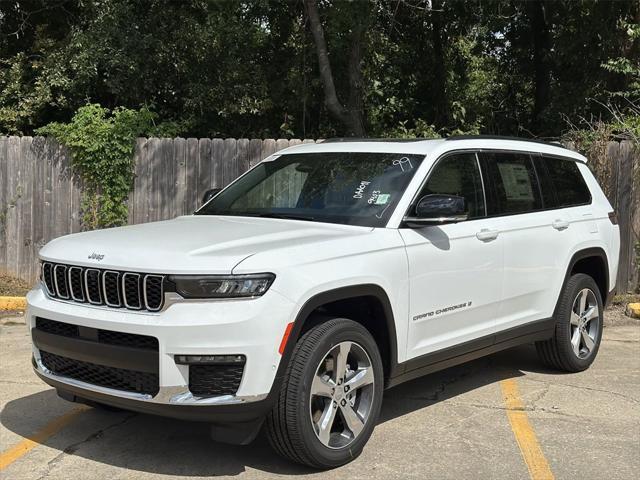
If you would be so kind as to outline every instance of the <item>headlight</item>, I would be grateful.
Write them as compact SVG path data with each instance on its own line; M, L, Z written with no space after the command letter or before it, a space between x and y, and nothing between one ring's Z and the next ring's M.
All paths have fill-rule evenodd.
M217 275L206 276L202 275L177 275L171 276L167 279L175 285L175 291L186 298L226 298L255 297L263 295L268 289L275 279L275 275L270 273L263 273L259 274L219 276Z

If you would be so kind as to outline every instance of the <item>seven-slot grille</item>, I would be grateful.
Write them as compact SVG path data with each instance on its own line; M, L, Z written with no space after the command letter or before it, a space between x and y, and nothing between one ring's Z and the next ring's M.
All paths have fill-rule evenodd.
M163 285L165 279L162 275L125 272L43 262L41 276L48 293L51 297L96 305L104 305L110 307L137 310L157 311L162 308L164 296Z

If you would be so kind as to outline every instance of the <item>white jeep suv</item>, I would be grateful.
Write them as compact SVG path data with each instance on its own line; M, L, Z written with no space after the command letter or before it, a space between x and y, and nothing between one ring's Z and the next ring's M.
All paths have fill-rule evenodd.
M69 400L211 423L215 440L248 444L263 425L274 449L291 460L322 469L344 464L359 455L377 423L384 389L440 369L526 342L535 342L542 361L556 369L572 372L586 369L594 360L602 337L604 304L613 295L619 250L619 230L614 212L580 154L555 145L506 138L460 137L443 140L389 141L332 141L294 146L267 158L210 199L194 214L166 221L74 234L51 241L41 251L41 284L29 293L27 321L33 339L33 366L38 376Z

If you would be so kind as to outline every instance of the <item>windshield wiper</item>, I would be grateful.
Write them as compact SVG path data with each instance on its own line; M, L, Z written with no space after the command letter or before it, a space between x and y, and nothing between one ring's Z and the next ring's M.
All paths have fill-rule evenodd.
M295 214L279 213L267 212L269 213L259 213L254 215L258 217L269 218L291 219L300 220L313 221L316 219L311 216L299 215Z

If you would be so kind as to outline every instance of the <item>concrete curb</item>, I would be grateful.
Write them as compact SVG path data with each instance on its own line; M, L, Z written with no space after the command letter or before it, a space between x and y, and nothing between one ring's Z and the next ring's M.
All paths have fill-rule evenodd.
M0 296L0 311L24 311L26 308L26 297Z

